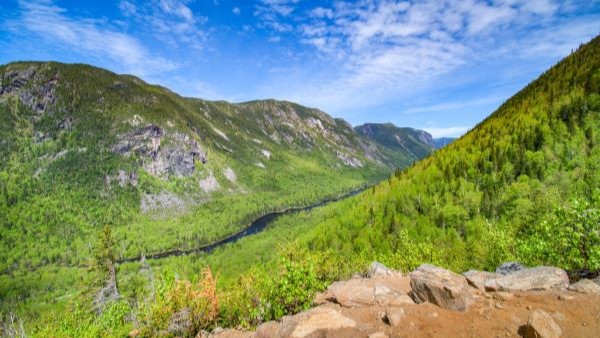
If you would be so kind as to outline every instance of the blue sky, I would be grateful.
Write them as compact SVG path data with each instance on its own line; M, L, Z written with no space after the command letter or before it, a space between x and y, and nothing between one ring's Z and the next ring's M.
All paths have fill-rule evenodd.
M214 0L85 1L35 0L1 0L0 5L0 63L22 60L51 60L92 64L120 73L134 74L149 82L163 85L182 95L236 102L266 98L284 99L319 108L336 117L344 118L354 125L366 122L392 122L398 125L426 129L435 136L456 136L478 123L509 97L579 45L600 33L600 0L575 1L533 0L487 0L401 1L379 0L337 1L279 0L244 1Z

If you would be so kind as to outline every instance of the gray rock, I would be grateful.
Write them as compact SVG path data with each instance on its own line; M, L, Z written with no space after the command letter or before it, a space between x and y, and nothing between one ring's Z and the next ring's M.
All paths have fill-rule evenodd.
M71 130L72 126L72 118L70 117L65 117L59 122L58 127L59 129L64 130Z
M502 263L496 270L497 275L498 274L505 275L515 272L520 271L525 269L525 268L521 263L517 262L504 262L506 263Z
M489 279L495 279L498 274L490 272L473 270L470 270L462 274L466 277L469 284L474 287L481 290L485 290L485 282Z
M465 277L435 266L426 264L422 265L410 274L410 284L414 294L414 298L417 303L428 302L435 304L443 308L456 311L465 311L468 307L472 300L468 283Z
M536 267L517 271L506 275L501 275L494 279L488 279L485 283L485 289L488 291L507 291L511 292L518 291L541 290L560 288L567 288L569 285L569 280L566 272L561 269L553 267Z
M562 330L549 314L542 310L535 310L530 316L527 324L525 328L524 338L557 338L562 336Z
M599 294L600 296L600 285L599 285L588 279L582 279L568 287L569 290L581 293L590 294Z
M197 142L187 135L182 133L177 132L170 134L166 134L162 128L156 125L151 124L135 129L119 137L119 141L111 148L113 152L121 155L128 156L132 154L139 156L143 164L144 169L153 176L164 179L172 176L181 178L192 175L195 170L195 160L207 163L207 158L206 154ZM161 146L164 140L168 140L168 146Z
M392 269L388 268L384 265L381 263L375 261L370 264L370 265L368 269L368 276L372 278L378 276L391 276L398 273L398 272Z

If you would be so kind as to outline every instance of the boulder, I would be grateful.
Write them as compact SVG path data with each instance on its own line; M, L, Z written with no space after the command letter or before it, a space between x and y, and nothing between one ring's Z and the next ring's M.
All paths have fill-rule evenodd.
M524 270L525 268L521 263L517 262L504 262L506 263L502 263L496 270L497 275L498 274L505 275L519 271Z
M526 325L524 334L524 338L556 338L562 336L562 330L549 314L542 310L535 310L530 316Z
M506 291L513 292L517 291L544 290L558 288L567 288L569 285L569 280L567 274L564 270L554 267L536 267L517 271L506 275L501 275L494 279L488 279L485 283L485 291Z
M388 323L393 327L399 326L401 324L402 320L405 316L405 312L403 308L401 307L387 307L386 310L386 318Z
M495 273L490 272L473 270L470 270L462 274L466 277L469 284L474 287L481 290L485 290L485 282L489 279L495 279L498 275Z
M596 294L600 295L600 285L597 284L591 280L587 279L582 279L568 287L569 290L581 293L590 294Z
M428 302L435 304L443 308L456 311L465 311L471 302L470 288L465 277L435 266L426 264L421 266L410 274L410 284L414 294L414 298L417 303Z
M352 279L345 281L334 282L329 286L327 291L330 299L345 307L351 307L366 306L375 304L375 285L368 279L360 279ZM384 293L385 289L379 287L378 291Z
M284 318L278 331L273 337L282 337L301 338L306 337L318 331L325 330L334 330L348 328L353 328L357 325L355 321L345 316L336 309L326 306L320 306L290 317Z
M368 269L368 276L372 278L374 277L381 276L391 276L397 274L398 272L392 269L387 268L386 266L381 263L375 261L370 264L370 265Z

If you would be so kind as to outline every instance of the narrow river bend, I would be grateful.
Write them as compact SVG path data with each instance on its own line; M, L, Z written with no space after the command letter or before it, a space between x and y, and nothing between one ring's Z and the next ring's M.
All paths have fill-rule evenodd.
M270 224L280 216L310 210L334 202L354 196L368 188L368 185L337 197L327 199L311 205L300 207L293 207L280 211L268 213L259 217L250 223L247 227L236 233L213 243L190 249L183 250L179 249L175 249L156 253L145 254L145 259L159 259L174 256L179 256L203 252L210 252L216 248L231 243L235 242L240 239L261 232ZM117 263L133 262L142 260L142 256L136 256L118 259Z

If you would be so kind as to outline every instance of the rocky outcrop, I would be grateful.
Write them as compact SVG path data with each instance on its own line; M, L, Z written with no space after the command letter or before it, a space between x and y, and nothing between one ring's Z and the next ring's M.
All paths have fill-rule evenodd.
M600 285L597 284L591 280L587 279L583 279L569 286L569 290L581 293L590 294L596 294L600 295Z
M542 310L535 310L529 317L527 324L525 328L524 338L556 338L561 337L563 333L560 327L553 319L549 314Z
M358 159L347 154L339 151L336 151L336 155L339 160L341 160L344 165L349 166L355 168L359 167L362 168L363 166L363 162Z
M412 288L414 297L417 303L428 302L439 306L446 309L457 311L465 311L468 307L471 301L471 295L468 283L465 277L435 266L426 264L421 266L410 274L410 284Z
M495 273L490 272L473 270L470 270L462 274L466 277L469 284L474 287L481 290L485 290L485 284L488 279L495 279L498 275Z
M502 263L496 270L496 273L501 275L505 275L526 269L521 263L517 262L504 262L506 263Z
M369 277L386 276L392 276L401 273L398 271L394 270L387 267L381 263L375 261L370 264L367 272Z
M569 281L567 273L561 269L553 267L537 267L520 270L504 275L500 275L496 278L487 279L485 283L485 291L507 291L512 292L517 291L544 290L556 288L565 288L569 287Z
M111 148L113 152L121 155L128 156L135 154L140 157L143 164L144 169L153 176L165 179L171 176L178 177L183 177L190 176L195 170L195 161L207 162L207 156L197 141L180 132L168 133L162 128L153 124L135 129L127 133L120 136L118 143Z
M0 85L0 96L12 94L17 95L22 104L23 104L39 114L43 113L56 102L56 96L55 92L58 82L58 74L48 79L46 76L35 76L39 73L37 67L32 66L28 68L5 72Z
M331 331L356 327L356 322L342 314L340 311L333 307L327 305L323 305L293 316L289 316L282 318L281 322L268 322L261 325L257 328L256 333L247 335L248 337L265 338L288 338L286 337L297 338L312 337L321 332Z
M344 281L335 282L322 294L317 295L316 308L291 316L285 316L279 321L271 321L260 325L255 332L217 329L211 334L206 333L199 336L224 338L243 337L251 338L292 337L452 337L462 336L485 337L508 336L539 337L558 337L562 335L578 337L596 336L600 328L600 323L596 323L596 314L600 309L600 295L569 292L565 290L520 291L516 293L478 290L475 285L480 285L482 280L496 280L510 277L528 282L531 272L555 271L547 267L519 270L505 275L474 270L464 273L467 277L430 265L422 265L407 277L374 261L369 268L369 278L357 277ZM426 299L416 304L405 294L412 290L413 298ZM569 312L558 311L565 306L565 301L569 302ZM588 286L590 282L580 282L580 286ZM454 311L464 307L465 311ZM567 294L569 299L560 297Z

